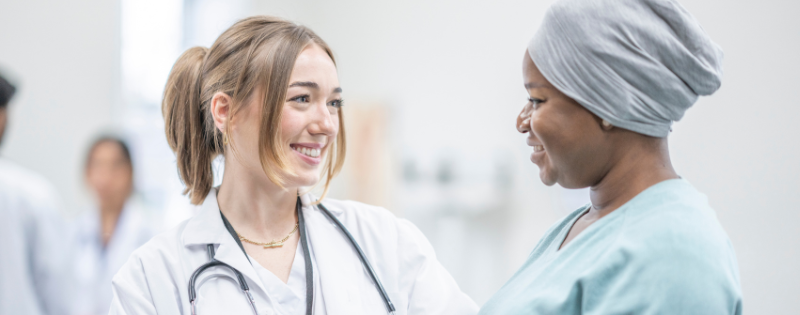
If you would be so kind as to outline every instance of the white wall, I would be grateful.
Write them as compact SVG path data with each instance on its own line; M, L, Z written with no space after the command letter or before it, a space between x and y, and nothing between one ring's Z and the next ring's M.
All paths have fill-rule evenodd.
M82 165L86 147L97 131L110 125L118 98L119 22L118 1L84 0L70 1L40 0L20 1L0 0L0 69L12 73L18 84L18 93L10 105L9 127L0 149L1 155L43 175L55 184L62 196L66 211L74 214L85 202L85 191L82 179Z
M800 20L796 19L800 8L799 2L773 0L756 2L744 1L697 0L684 2L686 8L695 14L709 33L725 50L723 87L715 95L700 100L696 106L688 111L684 120L675 126L671 141L674 163L677 169L700 190L707 194L737 251L744 295L745 312L752 314L793 314L800 308L796 299L800 294L800 230L796 225L800 220L800 126L797 122L800 112Z

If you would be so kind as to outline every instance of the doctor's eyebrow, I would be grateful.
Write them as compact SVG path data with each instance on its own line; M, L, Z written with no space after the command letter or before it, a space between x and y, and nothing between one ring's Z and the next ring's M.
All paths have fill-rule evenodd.
M305 87L313 89L319 89L319 85L317 83L310 81L298 81L290 84L289 87ZM343 92L341 87L338 87L333 89L333 93L339 93Z
M298 81L290 84L289 87L306 87L314 89L319 89L319 85L317 83L310 81Z

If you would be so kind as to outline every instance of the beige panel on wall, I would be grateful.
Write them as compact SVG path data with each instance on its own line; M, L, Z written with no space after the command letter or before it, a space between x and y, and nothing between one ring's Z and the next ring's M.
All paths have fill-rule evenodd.
M347 155L342 175L346 184L346 191L342 197L374 205L385 207L399 215L399 210L392 206L391 193L391 187L396 177L394 163L391 158L388 131L390 124L387 107L378 104L362 103L353 104L349 103L343 108L345 117L347 146Z

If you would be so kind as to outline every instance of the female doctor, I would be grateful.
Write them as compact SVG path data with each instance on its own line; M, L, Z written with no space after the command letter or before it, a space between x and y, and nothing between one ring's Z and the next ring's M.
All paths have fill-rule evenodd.
M194 217L140 247L114 278L111 314L376 314L477 314L477 305L465 295L436 258L429 242L412 223L395 217L384 209L355 202L324 199L304 193L304 187L315 185L325 173L325 190L342 166L345 148L341 93L332 52L325 42L309 29L274 17L256 16L239 21L221 35L209 49L197 46L186 51L174 65L167 83L162 107L169 144L176 154L179 172L192 203L201 207ZM220 187L212 187L212 161L220 154L225 156L225 170Z

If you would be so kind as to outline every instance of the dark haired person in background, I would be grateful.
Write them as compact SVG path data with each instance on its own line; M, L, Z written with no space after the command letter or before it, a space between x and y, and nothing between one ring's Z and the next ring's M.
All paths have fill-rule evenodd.
M2 142L6 127L8 118L8 112L7 108L10 101L16 92L16 87L12 85L4 78L0 75L0 142Z
M69 299L70 293L64 291L64 271L68 268L65 247L61 242L65 235L54 188L46 179L0 156L0 314L64 314L66 309L65 304ZM17 89L0 75L0 144L3 138L8 120L8 106Z
M153 231L145 213L132 196L134 191L133 164L128 146L122 139L112 136L101 136L92 143L86 157L85 178L94 203L91 209L77 218L75 225L73 254L75 263L74 284L76 288L71 311L72 315L85 315L108 314L112 297L111 281L114 275L127 260L132 252L152 237Z

